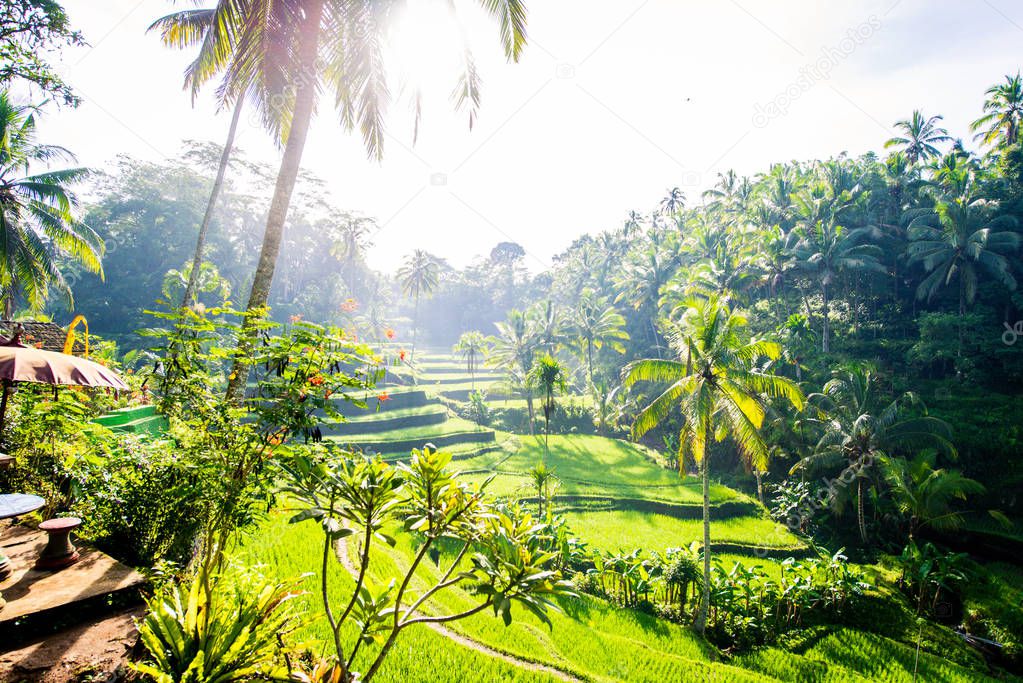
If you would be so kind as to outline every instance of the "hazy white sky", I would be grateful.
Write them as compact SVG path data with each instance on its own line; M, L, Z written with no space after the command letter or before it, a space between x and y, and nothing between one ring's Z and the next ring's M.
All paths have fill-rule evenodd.
M476 55L484 85L482 114L473 132L447 100L456 74L447 71L455 41L433 13L414 16L394 57L429 88L418 142L413 149L410 109L403 100L390 108L385 161L368 162L359 137L342 132L332 111L322 105L305 150L304 166L328 181L335 204L378 218L381 226L370 264L390 269L412 248L423 247L460 265L508 238L525 246L531 269L538 270L580 234L619 225L630 209L649 211L671 186L680 185L694 202L724 169L753 174L775 161L880 150L893 122L919 107L929 114L943 114L951 134L969 138L967 126L979 113L985 89L1023 63L1023 4L1015 0L866 0L862 2L743 0L535 0L529 3L530 44L520 64L504 64L495 25L467 1L460 13ZM217 114L211 94L194 105L180 86L189 54L167 50L144 30L153 19L183 5L162 0L64 0L67 10L93 47L65 53L62 71L85 101L78 110L51 111L42 124L45 140L71 148L85 165L99 167L120 152L151 159L176 155L181 139L223 140L229 116ZM247 117L237 141L249 156L275 162L279 155L256 124ZM425 28L440 38L430 44Z

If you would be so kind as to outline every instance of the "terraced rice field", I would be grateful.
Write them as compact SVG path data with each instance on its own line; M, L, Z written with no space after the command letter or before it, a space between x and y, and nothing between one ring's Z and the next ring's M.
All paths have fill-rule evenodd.
M825 629L792 648L764 647L728 660L689 629L634 610L621 609L595 597L559 599L560 612L552 614L552 630L518 608L508 628L488 611L447 625L447 633L419 627L404 631L377 681L444 683L466 680L490 682L542 682L562 680L653 682L670 681L986 681L980 663L974 671L924 651L916 661L914 649L885 635L844 628ZM424 354L417 387L388 386L388 401L371 400L369 410L354 412L328 437L392 459L407 458L410 448L438 442L456 455L455 466L471 481L492 477L490 493L533 504L527 471L544 461L561 481L554 504L577 536L596 549L612 553L640 548L650 551L685 545L702 538L700 482L663 468L651 451L624 441L585 435L551 436L548 451L542 438L486 430L451 414L438 397L465 390L456 362L442 354ZM714 561L729 569L735 562L759 567L776 580L780 577L780 557L809 554L803 541L769 519L761 506L751 498L716 482L711 488L711 532ZM243 550L246 559L283 578L302 576L307 593L299 598L312 614L318 614L321 533L314 523L288 524L288 511L272 512L259 533L250 536ZM372 580L381 581L410 562L414 550L407 534L397 533L398 543L393 549L380 543ZM478 598L456 587L437 596L426 606L430 614L451 614L477 604ZM352 589L352 577L340 564L330 564L331 592L338 599ZM330 633L323 617L306 624L303 636L325 642ZM421 581L436 580L444 555L426 566ZM358 659L363 663L375 651L369 645Z

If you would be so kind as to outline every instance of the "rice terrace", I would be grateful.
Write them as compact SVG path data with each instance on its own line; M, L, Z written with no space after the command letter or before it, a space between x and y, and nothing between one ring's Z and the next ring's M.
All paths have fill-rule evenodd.
M868 0L853 3L461 0L208 0L204 2L5 0L0 17L0 681L205 683L815 681L1023 681L1023 343L1023 80L1018 50L1023 9L1011 4Z

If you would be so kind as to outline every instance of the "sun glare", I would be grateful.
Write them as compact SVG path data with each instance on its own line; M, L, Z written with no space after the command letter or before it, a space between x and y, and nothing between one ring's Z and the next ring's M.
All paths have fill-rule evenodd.
M445 3L428 0L409 0L396 18L390 34L389 47L393 54L396 73L403 87L411 91L420 90L425 98L447 97L455 86L463 63L463 56L466 40L452 13Z

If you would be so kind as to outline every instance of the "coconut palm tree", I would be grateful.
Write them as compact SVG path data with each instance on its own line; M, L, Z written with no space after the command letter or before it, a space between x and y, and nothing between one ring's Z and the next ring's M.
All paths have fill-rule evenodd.
M340 226L340 238L330 247L330 254L341 262L344 266L344 280L349 292L355 297L358 277L357 266L362 262L365 252L371 245L369 237L370 230L374 223L371 219L353 216L346 216Z
M466 368L471 378L471 389L475 392L475 374L479 367L480 361L486 356L487 346L485 338L479 331L469 331L461 335L458 341L453 348L453 352L461 356L466 361Z
M914 541L917 532L926 527L939 531L954 531L962 528L964 521L963 512L954 508L955 502L967 500L968 496L984 493L985 487L980 483L963 475L959 471L936 467L936 452L932 450L920 451L911 461L901 457L886 457L882 459L882 468L893 499L900 512L909 518L909 540Z
M551 299L540 302L536 302L526 311L526 318L539 345L546 353L553 355L563 338L562 328L565 322L564 316Z
M801 390L788 379L763 372L757 365L761 358L777 359L781 353L780 345L764 341L749 341L742 336L746 318L732 309L727 298L712 297L695 299L669 335L674 359L645 359L632 362L623 369L623 386L632 386L639 382L667 383L667 388L638 413L632 428L633 438L639 438L675 413L682 419L679 454L680 465L688 455L700 466L703 493L703 591L695 628L702 633L706 626L710 594L710 527L709 466L706 450L708 439L731 437L741 457L753 468L766 469L769 448L759 431L766 413L765 397L781 397L801 409L804 401Z
M921 263L928 275L917 286L917 298L930 300L944 287L958 281L959 353L962 352L966 308L975 300L980 271L985 272L1011 290L1015 290L1017 282L1013 274L1008 256L1020 246L1020 235L1006 230L1016 225L1015 219L1008 215L996 215L991 203L967 189L964 198L948 197L937 202L933 211L927 210L913 213L908 232L911 241L907 249L910 263Z
M527 376L527 380L530 386L542 394L542 404L545 420L545 450L549 455L549 444L550 422L551 415L556 405L555 400L556 395L567 390L568 373L562 364L549 354L545 354L536 359Z
M901 131L903 135L893 137L884 144L886 148L897 147L901 148L909 162L914 165L919 161L924 161L940 154L937 144L952 141L946 129L938 125L943 119L941 115L927 117L919 110L915 110L909 119L897 121L894 126Z
M535 430L535 416L532 389L526 379L533 365L534 357L541 343L526 315L513 308L508 314L507 320L495 323L498 335L490 337L490 353L486 362L493 367L502 368L507 373L510 385L516 387L521 391L526 402L531 435Z
M985 113L971 124L971 131L977 133L975 139L980 140L986 144L999 144L1005 147L1015 145L1018 140L1023 112L1023 79L1018 71L1015 76L1006 76L1004 82L993 86L986 91L986 98L983 109Z
M592 290L584 290L577 305L571 323L576 343L575 345L587 367L588 382L591 387L594 382L593 357L595 352L606 346L621 354L625 353L625 347L622 342L628 340L629 336L625 329L626 322L624 318L605 298L597 296Z
M418 315L420 298L424 294L428 296L435 290L438 284L439 265L436 259L425 250L417 249L407 257L403 265L398 272L399 281L404 295L414 298L413 336L409 362L413 363L418 329Z
M243 97L251 101L269 132L284 148L267 218L260 254L246 308L247 312L227 393L237 399L247 380L249 351L254 340L256 324L267 304L287 218L307 136L320 92L333 101L347 130L359 129L369 156L382 159L385 111L392 94L388 82L384 47L391 35L392 19L405 3L331 2L324 0L218 0L198 56L188 70L196 88L223 74L217 93L222 102L234 102ZM518 61L526 44L526 12L523 0L478 0L485 11L499 20L501 40L507 60ZM474 123L480 100L480 79L471 53L463 45L460 49L463 68L454 92L457 107L468 109L470 126Z
M227 135L212 188L198 233L192 264L181 302L182 307L190 306L195 298L202 269L204 251L210 225L221 192L233 149L238 125L243 107L243 99L239 98L233 105L233 111ZM156 20L146 31L159 30L165 46L181 49L199 46L212 37L210 27L218 12L213 8L180 10ZM191 89L193 98L198 94L202 81L194 76L198 71L194 62L186 72L185 87Z
M922 445L932 446L951 455L955 454L949 426L939 419L926 415L926 410L919 398L909 391L887 403L882 402L878 377L868 368L859 366L848 370L836 372L819 393L807 397L817 416L806 420L817 425L823 432L813 452L792 469L806 469L814 472L842 467L848 475L838 480L849 485L856 483L857 520L861 541L865 544L868 539L865 520L865 490L876 483L874 475L881 458L893 455L893 450L903 446L918 447ZM906 410L915 406L924 414L906 417Z
M830 308L832 287L838 275L845 271L871 271L881 273L888 272L880 260L882 252L878 245L867 243L877 231L867 227L848 228L842 224L842 212L851 204L852 196L848 191L837 192L826 182L798 193L795 201L799 239L792 251L796 268L810 274L819 287L822 298L821 310L822 322L822 352L830 353Z
M60 161L74 161L73 155L62 147L37 143L36 106L15 104L4 91L0 91L0 295L5 315L12 317L18 299L22 298L34 311L43 308L51 286L64 295L69 305L73 305L73 294L59 267L60 259L72 259L90 272L102 274L101 257L104 249L100 237L77 218L78 199L70 187L86 177L88 171L81 167L30 174L30 167Z
M665 216L673 217L680 213L684 208L686 199L685 193L677 186L670 189L666 195L661 201L659 205L660 210Z

